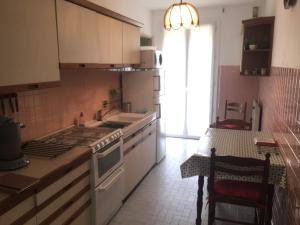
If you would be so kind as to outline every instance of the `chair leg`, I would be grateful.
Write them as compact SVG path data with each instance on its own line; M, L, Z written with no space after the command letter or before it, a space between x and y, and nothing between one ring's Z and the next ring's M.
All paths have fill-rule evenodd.
M254 224L258 224L257 213L257 208L254 208Z
M210 204L209 202L209 206L208 219L208 225L212 225L214 224L215 214L215 206L216 206L215 202L211 202Z
M265 223L265 218L266 220L265 216L266 217L265 209L260 209L259 224L260 225L264 225Z

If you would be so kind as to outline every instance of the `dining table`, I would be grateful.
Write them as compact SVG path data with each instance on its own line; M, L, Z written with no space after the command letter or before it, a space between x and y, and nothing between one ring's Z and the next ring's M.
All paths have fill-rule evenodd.
M203 202L203 196L204 176L209 178L210 170L210 161L211 149L215 147L217 155L227 155L239 157L250 158L265 160L265 155L269 152L271 156L270 161L269 177L268 181L269 185L268 196L267 225L271 225L273 199L274 191L274 186L279 186L286 189L287 176L286 167L278 147L262 146L255 145L254 139L256 138L268 140L274 139L274 135L272 133L255 131L237 130L225 129L209 128L206 132L200 139L198 143L197 150L181 164L180 169L182 178L186 178L198 176L197 216L196 221L196 225L201 225L201 217ZM218 177L218 179L228 179L255 182L260 182L255 176L251 177L244 177L233 175L224 174L223 177Z

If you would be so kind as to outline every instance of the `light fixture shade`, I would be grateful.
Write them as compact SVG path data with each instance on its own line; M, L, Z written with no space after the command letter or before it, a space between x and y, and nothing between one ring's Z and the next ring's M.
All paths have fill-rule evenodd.
M181 28L181 27L188 28L192 26L199 26L199 13L197 9L193 4L185 2L180 2L169 7L165 13L164 20L164 27L167 31L172 29L177 30Z

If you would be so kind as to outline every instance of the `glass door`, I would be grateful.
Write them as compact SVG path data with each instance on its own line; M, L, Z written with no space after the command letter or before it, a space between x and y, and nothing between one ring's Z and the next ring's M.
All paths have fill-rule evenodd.
M213 38L214 25L206 24L199 27L188 30L172 31L166 32L164 43L164 52L165 62L164 66L166 71L166 132L168 136L190 138L199 138L209 126L211 118L212 100L213 96L212 87L214 36Z

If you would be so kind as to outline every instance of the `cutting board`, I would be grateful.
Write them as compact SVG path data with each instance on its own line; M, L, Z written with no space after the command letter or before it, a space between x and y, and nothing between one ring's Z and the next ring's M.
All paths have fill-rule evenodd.
M0 176L0 191L8 193L17 194L29 189L36 185L39 181L40 180L32 177L21 175L10 173L9 173L2 176Z

